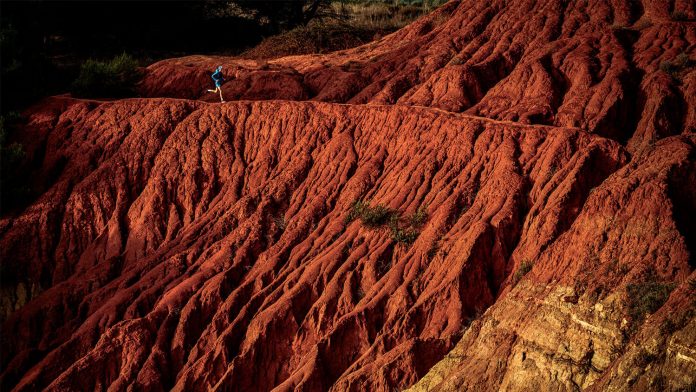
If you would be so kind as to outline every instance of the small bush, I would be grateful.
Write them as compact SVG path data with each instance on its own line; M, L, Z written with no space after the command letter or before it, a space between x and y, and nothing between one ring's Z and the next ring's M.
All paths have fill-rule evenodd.
M391 238L395 241L401 243L408 244L412 244L418 237L420 233L416 229L410 228L392 228L392 234Z
M421 207L416 210L417 211L408 217L409 224L414 227L421 227L424 225L428 218L428 214L425 207Z
M663 72L669 75L673 78L678 78L679 68L675 66L672 62L668 61L664 61L660 63L659 69Z
M349 223L359 218L363 225L374 228L388 225L391 231L391 238L398 243L411 244L416 240L420 233L419 229L427 221L428 215L425 208L421 207L415 213L404 218L397 212L389 208L382 205L372 206L368 203L359 200L354 202L346 218L346 223Z
M475 321L480 319L483 313L484 312L478 309L477 309L474 314L470 315L471 316L466 317L462 320L462 324L460 328L459 334L463 336L473 323Z
M140 73L137 61L128 54L124 53L106 62L90 59L86 61L81 65L79 75L72 85L72 92L75 96L88 97L119 97L131 95L135 93L135 86L138 82L140 78Z
M628 312L634 328L641 324L646 316L655 312L665 303L675 286L673 283L658 282L654 273L648 273L646 279L641 282L632 283L627 286L628 306Z
M673 319L667 318L662 323L660 327L660 332L663 334L668 335L673 333L677 331L677 325Z
M391 237L394 241L408 245L412 244L418 237L420 233L420 228L424 225L428 218L428 214L425 207L419 207L416 212L408 216L404 219L397 215L396 214L391 217L389 221L389 225L391 232Z
M684 21L688 20L688 17L686 13L682 11L673 11L671 14L671 18L676 21Z
M679 75L682 71L696 66L696 61L691 60L687 53L681 53L674 58L674 59L661 62L659 68L662 72L666 73L671 76L675 79L679 79Z
M683 52L682 52L674 58L673 63L674 67L681 69L688 68L694 65L694 63L689 57L687 53Z
M525 260L526 261L523 261L518 270L517 270L513 276L513 286L517 285L522 278L529 272L530 272L534 264L530 262Z
M630 265L626 264L621 264L617 258L613 258L607 265L607 270L612 273L617 273L620 275L625 275L629 272L631 268Z
M619 274L624 275L626 275L631 269L630 265L626 264L621 264L618 270Z
M379 227L388 223L391 217L395 215L395 212L389 208L382 205L378 205L373 207L368 203L360 201L356 201L353 205L346 219L347 223L359 218L365 226L372 227Z
M365 226L371 227L375 227L384 226L394 214L394 211L380 204L376 206L365 209L365 210L360 219Z
M22 145L18 143L9 143L10 133L17 123L21 120L21 116L15 112L10 112L0 116L0 212L4 212L26 203L31 193L28 186L26 185L27 175L21 171L25 160L26 154Z
M364 210L370 205L359 200L354 202L348 214L345 219L346 223L349 223L360 217L364 211Z

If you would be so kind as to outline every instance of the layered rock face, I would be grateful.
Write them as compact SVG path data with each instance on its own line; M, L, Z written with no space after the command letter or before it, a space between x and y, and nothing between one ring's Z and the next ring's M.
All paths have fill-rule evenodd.
M424 390L678 390L696 383L695 253L696 169L696 73L691 62L696 36L694 22L673 20L676 11L687 18L696 16L692 2L595 1L451 2L412 25L373 44L329 55L288 57L264 63L198 56L164 61L149 67L141 89L146 98L102 102L50 97L27 111L22 135L33 169L30 181L42 194L23 212L0 219L0 257L3 269L1 386L11 390L178 390L301 391ZM204 92L208 69L225 64L227 104ZM638 315L631 295L637 288L651 287L666 294ZM354 216L359 201L390 208L390 222Z
M637 162L623 167L591 192L582 210L569 229L543 252L530 258L535 264L530 276L504 296L479 320L475 321L455 348L411 390L445 389L522 390L531 387L546 390L685 390L694 384L693 368L696 343L696 326L693 271L693 238L684 225L693 214L694 174L694 137L665 139ZM635 332L627 328L626 304L632 301L622 289L625 285L644 280L643 272L649 268L655 268L678 283L669 300ZM688 205L681 204L682 197L691 198ZM683 208L690 208L690 215L683 215ZM684 278L690 274L692 280L687 284Z

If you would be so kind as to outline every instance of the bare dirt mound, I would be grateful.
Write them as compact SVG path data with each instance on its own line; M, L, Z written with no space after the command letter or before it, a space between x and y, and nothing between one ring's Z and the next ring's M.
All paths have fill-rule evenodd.
M675 60L680 52L691 56L696 38L693 22L672 21L672 10L695 16L690 2L520 2L506 3L450 2L431 15L374 44L330 55L289 57L265 63L199 56L153 64L141 88L146 95L179 98L143 98L104 102L50 98L29 110L23 138L36 169L30 178L42 195L19 215L0 218L0 258L3 268L1 389L27 390L383 390L404 389L541 390L686 388L696 381L696 330L693 215L696 202L695 77L691 63ZM238 77L224 85L228 97L246 100L213 105L214 96L200 95L208 82L208 69L220 63ZM636 302L628 293L647 293L652 302ZM648 18L653 25L635 27Z

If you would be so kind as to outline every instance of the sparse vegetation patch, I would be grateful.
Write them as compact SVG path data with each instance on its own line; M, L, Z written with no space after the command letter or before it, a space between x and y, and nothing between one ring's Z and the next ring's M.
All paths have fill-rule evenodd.
M368 203L361 201L356 201L353 205L346 219L347 223L359 218L363 225L370 227L379 227L388 223L391 217L397 213L391 209L380 204L373 207Z
M676 80L680 80L680 77L683 71L696 67L696 60L692 60L687 53L682 53L678 55L673 59L661 62L659 67L661 71L669 75Z
M324 1L322 7L322 11L307 23L298 26L265 39L258 45L242 54L244 58L267 59L290 55L318 53L323 53L355 47L369 42L402 28L421 16L446 2L445 0L422 1L391 1L344 0L340 1Z
M521 264L519 268L515 273L513 276L513 280L512 281L513 286L516 286L523 277L529 272L530 272L533 266L533 263L527 260L526 260L521 263Z
M427 210L422 206L413 214L404 217L396 211L380 204L373 206L366 202L359 200L353 203L346 219L346 223L359 219L364 226L374 228L388 225L391 232L391 239L399 243L410 244L416 240L420 233L420 228L424 225L428 218Z
M662 282L657 280L657 276L652 272L648 272L643 281L631 283L627 286L628 308L628 312L632 322L633 330L642 323L646 316L653 313L663 306L670 295L675 286L672 282Z
M30 190L26 184L26 174L21 171L26 154L22 145L18 143L10 142L9 141L11 131L20 120L21 122L21 116L15 112L10 112L0 116L0 212L4 212L26 202L27 199L30 194Z
M428 218L428 214L426 208L424 207L419 207L416 212L415 211L412 215L408 216L408 221L411 226L415 227L419 227L423 226L426 222Z
M123 53L109 61L99 61L91 59L86 61L81 65L79 75L72 85L72 92L74 96L89 97L123 97L135 94L135 87L140 78L139 66L137 60L125 53Z

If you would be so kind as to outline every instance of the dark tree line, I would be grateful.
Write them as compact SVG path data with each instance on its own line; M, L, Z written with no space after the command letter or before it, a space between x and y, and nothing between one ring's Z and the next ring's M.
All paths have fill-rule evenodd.
M126 51L145 63L159 59L196 53L224 53L233 55L255 45L265 37L308 23L311 19L324 15L327 9L328 0L219 0L159 1L102 1L4 0L0 3L0 36L2 75L2 94L0 100L1 112L22 107L41 96L66 91L66 87L75 78L80 64L89 58L108 59Z
M257 20L266 20L274 31L276 32L304 25L316 17L327 15L330 2L329 0L298 0L276 1L240 0L231 0L227 1L217 2L223 6L235 5L243 10L250 11L256 16Z
M314 17L320 16L327 4L326 0L284 0L280 1L250 0L128 1L1 0L0 5L0 156L2 160L0 178L0 214L20 208L30 199L31 191L22 180L27 178L28 165L25 161L22 146L14 142L14 131L23 120L17 113L40 98L48 95L67 92L77 77L82 64L89 63L89 59L104 60L111 65L115 56L128 53L144 65L158 59L197 53L215 53L236 54L260 42L263 38L306 23Z

